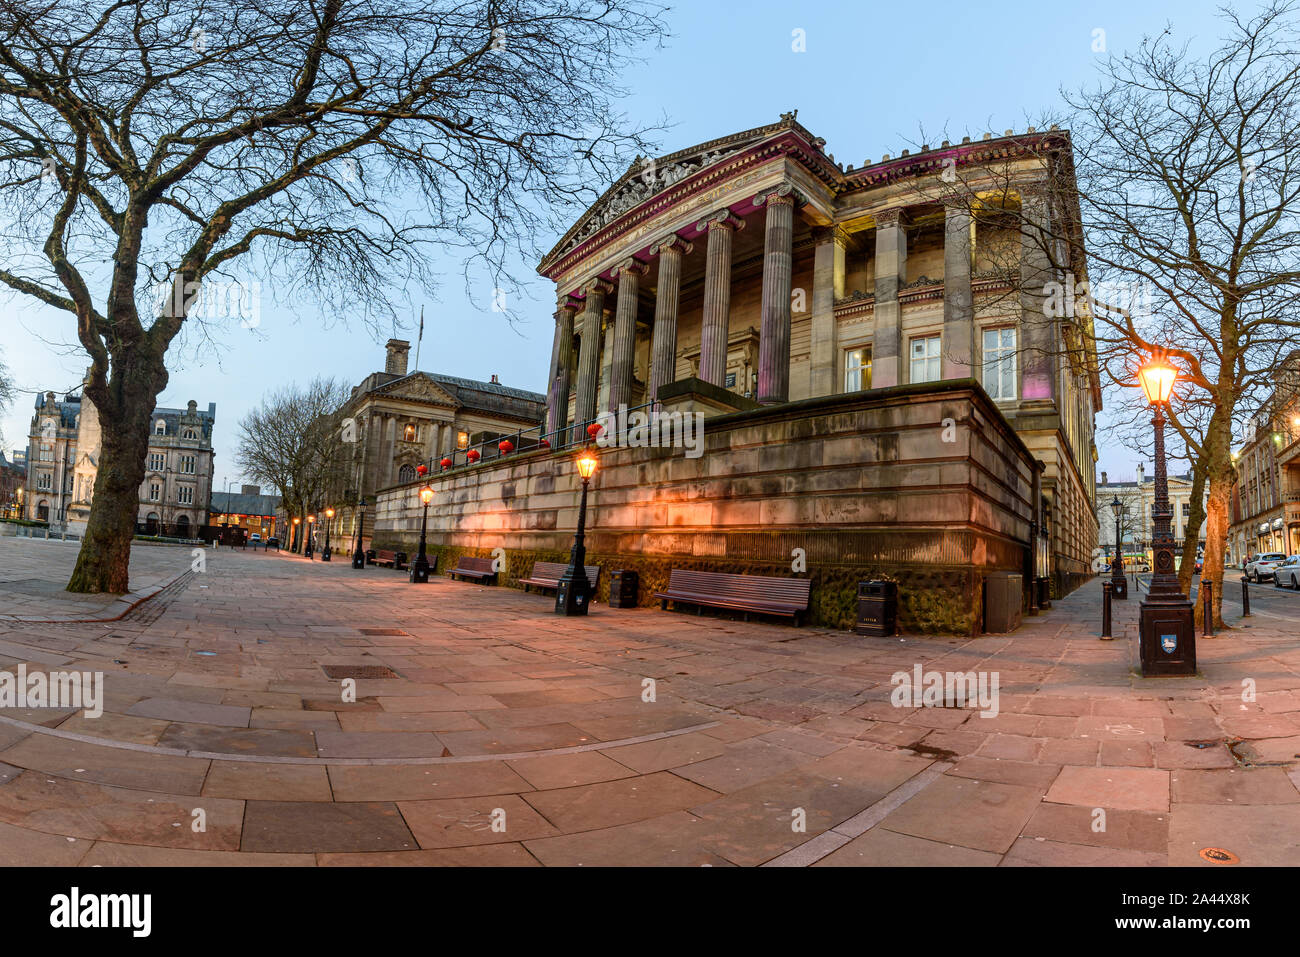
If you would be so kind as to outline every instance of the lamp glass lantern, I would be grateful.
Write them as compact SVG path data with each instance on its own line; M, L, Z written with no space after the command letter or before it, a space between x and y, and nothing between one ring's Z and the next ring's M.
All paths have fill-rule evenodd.
M574 541L569 564L559 580L556 594L555 613L570 616L587 614L592 586L585 573L585 526L588 492L591 478L596 472L598 461L596 454L591 449L584 449L575 461L575 468L582 481L580 502Z

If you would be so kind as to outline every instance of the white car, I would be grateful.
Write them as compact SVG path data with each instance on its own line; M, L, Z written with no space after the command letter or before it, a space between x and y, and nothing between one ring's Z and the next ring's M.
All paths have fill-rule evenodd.
M1274 576L1274 568L1286 562L1287 556L1283 553L1275 552L1257 554L1254 559L1247 563L1245 570L1245 579L1258 583L1265 580L1272 580Z
M248 539L250 543L260 543L262 539L260 533L255 532L250 534Z
M1284 563L1275 567L1273 573L1275 587L1287 587L1300 589L1300 554L1289 556Z

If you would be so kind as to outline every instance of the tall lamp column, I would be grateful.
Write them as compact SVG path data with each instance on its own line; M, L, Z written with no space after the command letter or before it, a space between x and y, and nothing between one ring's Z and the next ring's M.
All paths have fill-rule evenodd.
M1127 580L1124 574L1121 541L1121 520L1124 510L1123 504L1116 495L1110 504L1115 520L1115 557L1111 567L1112 599L1127 599Z
M596 469L597 461L595 454L589 450L584 450L577 460L576 467L582 479L582 487L576 531L569 564L558 583L554 613L569 616L587 615L591 586L585 572L585 523L588 491L590 480Z
M1150 588L1140 607L1140 659L1144 676L1173 675L1194 675L1196 671L1196 655L1193 605L1182 591L1174 566L1175 544L1171 527L1172 511L1169 504L1164 441L1164 408L1169 402L1177 376L1177 370L1163 358L1155 357L1139 370L1139 377L1145 394L1154 411L1153 423L1155 435L1155 497L1152 513L1153 522L1152 545L1154 557Z
M325 514L327 519L325 529L325 541L321 556L322 562L329 562L331 558L330 536L333 517L335 516L335 511L332 507L325 509Z
M434 495L433 489L426 485L419 490L419 495L422 505L422 521L418 552L417 556L409 571L409 579L411 583L427 583L429 579L430 568L427 556L426 540L427 524L427 512L428 506Z
M361 546L361 535L364 522L365 500L363 496L357 504L357 516L355 536L355 545L352 558L352 568L357 569L364 569L365 563L365 556Z

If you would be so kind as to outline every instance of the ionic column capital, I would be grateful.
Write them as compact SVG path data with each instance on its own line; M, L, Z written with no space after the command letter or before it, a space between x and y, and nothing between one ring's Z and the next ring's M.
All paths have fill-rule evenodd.
M630 257L617 265L612 272L615 277L621 277L625 272L637 275L644 275L648 270L647 264L642 262L634 257Z
M575 313L581 309L582 301L573 293L567 293L560 296L557 301L557 306L556 315L558 320L560 313L567 310Z
M674 234L668 234L649 248L652 255L661 255L665 252L675 251L682 255L689 254L693 248L693 244Z
M734 231L744 228L746 222L732 213L729 208L723 208L710 214L696 224L696 229L702 232L718 229L729 229Z
M794 206L804 203L804 197L789 183L782 183L775 187L765 189L754 197L752 204L756 207L776 205L787 205Z
M610 281L597 277L584 285L582 290L585 296L599 295L602 297L612 292L615 287Z

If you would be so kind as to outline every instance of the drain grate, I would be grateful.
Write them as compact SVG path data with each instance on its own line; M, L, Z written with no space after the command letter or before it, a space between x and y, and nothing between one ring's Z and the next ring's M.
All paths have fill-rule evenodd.
M322 665L322 670L328 678L337 680L344 679L384 679L399 678L398 674L388 667L376 665Z
M408 633L403 630L394 628L358 628L359 632L364 635L371 636L408 636Z
M1240 863L1240 858L1232 852L1225 849L1214 847L1207 847L1199 850L1199 856L1208 862L1224 864L1235 864Z

